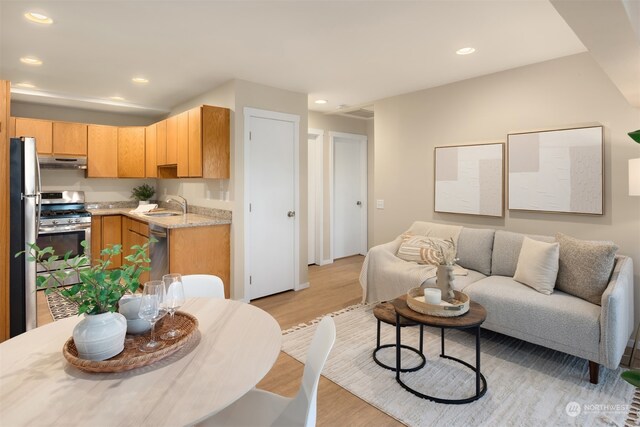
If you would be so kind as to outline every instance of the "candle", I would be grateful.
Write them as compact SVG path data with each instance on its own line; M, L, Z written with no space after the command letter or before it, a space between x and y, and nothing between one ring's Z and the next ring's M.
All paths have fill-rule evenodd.
M432 288L425 288L424 291L424 299L426 303L430 304L434 304L436 305L440 303L441 299L441 291L440 289Z

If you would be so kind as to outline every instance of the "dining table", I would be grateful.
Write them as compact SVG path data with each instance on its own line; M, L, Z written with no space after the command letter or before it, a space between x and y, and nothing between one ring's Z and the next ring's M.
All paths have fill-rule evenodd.
M44 425L135 426L175 426L190 425L218 412L251 390L271 369L280 352L282 337L278 322L265 311L246 303L229 299L195 298L187 300L180 310L195 316L198 321L199 338L190 342L175 353L150 365L119 373L91 373L82 371L67 362L61 350L81 317L74 316L33 329L0 344L0 426Z

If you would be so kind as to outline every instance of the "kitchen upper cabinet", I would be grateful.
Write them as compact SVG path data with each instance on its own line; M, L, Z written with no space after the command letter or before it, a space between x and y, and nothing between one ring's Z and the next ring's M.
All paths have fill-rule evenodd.
M92 263L99 258L102 250L110 245L122 245L122 215L111 215L109 216L93 216L91 224L91 253ZM122 253L111 258L112 263L108 269L119 268L122 264Z
M118 137L117 152L118 177L129 178L145 178L145 127L123 127L118 129Z
M145 176L149 178L155 178L158 176L157 171L157 124L152 124L154 125L147 126L145 132Z
M186 111L177 115L177 177L189 177L189 111Z
M230 179L230 109L204 105L201 109L200 129L202 153L201 156L201 175L204 178L217 179ZM190 165L190 171L192 170L196 173L200 168L197 162L198 157L195 153L193 157L194 163L193 170ZM198 137L195 130L193 134L194 139ZM194 121L194 126L198 125Z
M87 177L103 177L114 178L118 177L118 128L112 126L88 125L88 133L87 146L88 150L87 159L88 163L87 172Z
M157 165L167 165L167 120L163 120L155 124L156 128L156 159Z
M53 154L53 125L52 121L23 118L15 118L15 129L12 135L17 137L24 136L34 137L36 140L36 147L38 154Z
M173 116L166 119L166 161L165 165L176 165L177 161L178 133L178 123L177 116Z
M87 147L88 125L79 123L53 122L53 153L60 155L74 155L87 156Z

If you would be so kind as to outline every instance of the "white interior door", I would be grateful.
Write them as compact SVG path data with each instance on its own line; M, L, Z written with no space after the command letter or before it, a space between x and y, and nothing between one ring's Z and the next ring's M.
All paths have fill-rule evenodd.
M366 190L367 186L366 179L366 137L360 137L356 138L340 136L332 136L333 157L333 259L366 253Z
M297 206L297 159L298 123L291 120L282 120L279 116L298 117L273 113L271 117L263 117L258 114L248 114L245 110L245 125L248 131L248 142L245 146L247 187L248 210L247 229L248 234L245 263L248 276L248 287L247 298L253 299L292 289L294 290L297 272L297 229L298 223L295 213Z

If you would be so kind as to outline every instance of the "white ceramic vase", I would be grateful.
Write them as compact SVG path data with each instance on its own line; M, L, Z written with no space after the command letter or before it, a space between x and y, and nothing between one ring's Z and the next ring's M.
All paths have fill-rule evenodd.
M436 285L441 291L443 300L448 301L454 299L455 295L453 291L453 283L454 279L453 272L453 266L449 265L438 265L436 275Z
M150 201L148 200L144 200L146 201L139 201L139 205L138 206L146 205L150 204Z
M135 294L133 295L124 295L119 301L119 313L126 317L127 325L127 333L132 334L141 334L151 330L151 323L148 321L139 317L139 311L141 300L141 294Z
M99 361L108 359L122 352L124 348L124 343L127 327L126 318L119 313L113 313L109 312L95 315L87 315L77 324L73 331L73 337L75 345L78 351L78 356L83 359Z

